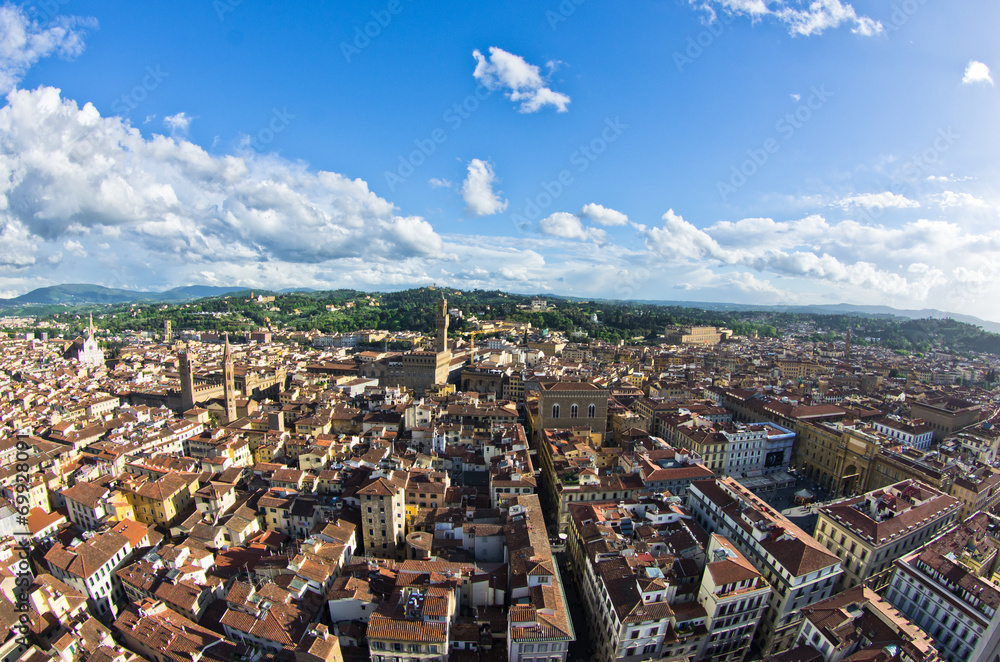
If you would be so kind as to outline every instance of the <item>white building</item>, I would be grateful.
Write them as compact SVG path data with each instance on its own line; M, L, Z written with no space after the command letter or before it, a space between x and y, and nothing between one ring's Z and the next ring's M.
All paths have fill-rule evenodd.
M771 587L763 578L761 574L733 544L721 536L712 534L707 551L709 559L702 579L698 600L707 613L706 628L708 632L696 659L715 662L741 662L744 658L759 621L770 601Z
M988 513L978 513L939 536L922 548L897 560L886 598L911 620L931 636L943 658L953 662L996 662L998 630L1000 626L1000 585L993 579L996 575L984 574L988 563L995 563L1000 549L997 526Z
M898 441L904 445L921 450L926 450L930 448L933 437L933 429L921 419L907 420L894 416L880 418L872 423L874 429L890 438Z
M757 644L765 656L788 647L797 632L802 608L829 597L842 572L840 560L814 539L761 500L732 477L693 482L688 492L688 506L698 523L711 533L719 533L731 541L760 571L773 588L769 606L756 633Z
M117 616L119 607L126 595L115 571L128 563L133 548L149 545L148 530L145 526L129 520L124 520L111 529L91 536L86 540L69 546L57 542L44 556L52 575L89 597L88 606L92 614L102 620L111 621Z

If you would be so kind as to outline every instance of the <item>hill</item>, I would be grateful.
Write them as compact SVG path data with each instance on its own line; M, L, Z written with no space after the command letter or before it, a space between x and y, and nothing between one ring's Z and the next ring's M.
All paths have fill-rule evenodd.
M111 288L89 284L64 284L55 286L39 288L18 297L7 299L0 299L0 308L61 305L70 306L94 304L119 304L156 302L173 303L191 301L208 297L219 296L246 289L235 287L195 286L180 287L162 292L148 292Z

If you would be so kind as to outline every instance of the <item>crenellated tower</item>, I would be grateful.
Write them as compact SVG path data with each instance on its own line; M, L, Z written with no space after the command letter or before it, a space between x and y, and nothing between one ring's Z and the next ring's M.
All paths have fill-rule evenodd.
M437 335L435 346L435 352L440 353L448 351L447 333L449 324L447 302L446 298L442 298L439 303L436 319Z
M225 343L223 359L224 394L227 419L227 424L236 420L235 385L234 368L232 354L227 332L225 339Z

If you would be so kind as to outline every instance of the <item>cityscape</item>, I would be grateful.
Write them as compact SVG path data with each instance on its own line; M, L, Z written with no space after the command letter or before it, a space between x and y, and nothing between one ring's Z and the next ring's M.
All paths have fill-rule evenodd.
M310 292L325 314L408 316L397 302L414 301L426 318L413 329L300 330L292 321L252 327L254 318L304 304L305 295L242 291L181 303L30 306L8 311L0 344L4 589L0 601L11 633L0 650L5 660L490 660L566 662L593 660L833 661L870 659L927 662L992 661L1000 641L1000 397L996 376L1000 355L934 347L918 352L886 348L879 339L832 331L838 317L803 314L774 326L733 321L733 327L674 324L625 342L600 340L600 313L590 313L591 330L542 328L527 320L569 318L592 303L432 287L400 294ZM510 315L487 316L506 300Z
M1000 153L1000 95L991 73L1000 65L1000 4L992 0L542 0L536 3L376 0L269 3L256 0L2 0L0 7L0 613L0 662L1000 662Z

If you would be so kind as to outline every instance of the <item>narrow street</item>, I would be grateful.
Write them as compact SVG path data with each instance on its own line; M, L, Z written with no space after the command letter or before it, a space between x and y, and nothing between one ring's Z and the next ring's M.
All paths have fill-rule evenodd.
M562 580L566 599L576 636L575 641L569 644L569 654L567 658L569 662L584 662L593 659L593 649L589 637L590 632L582 599L578 590L574 576L569 567L569 562L565 551L555 554Z

